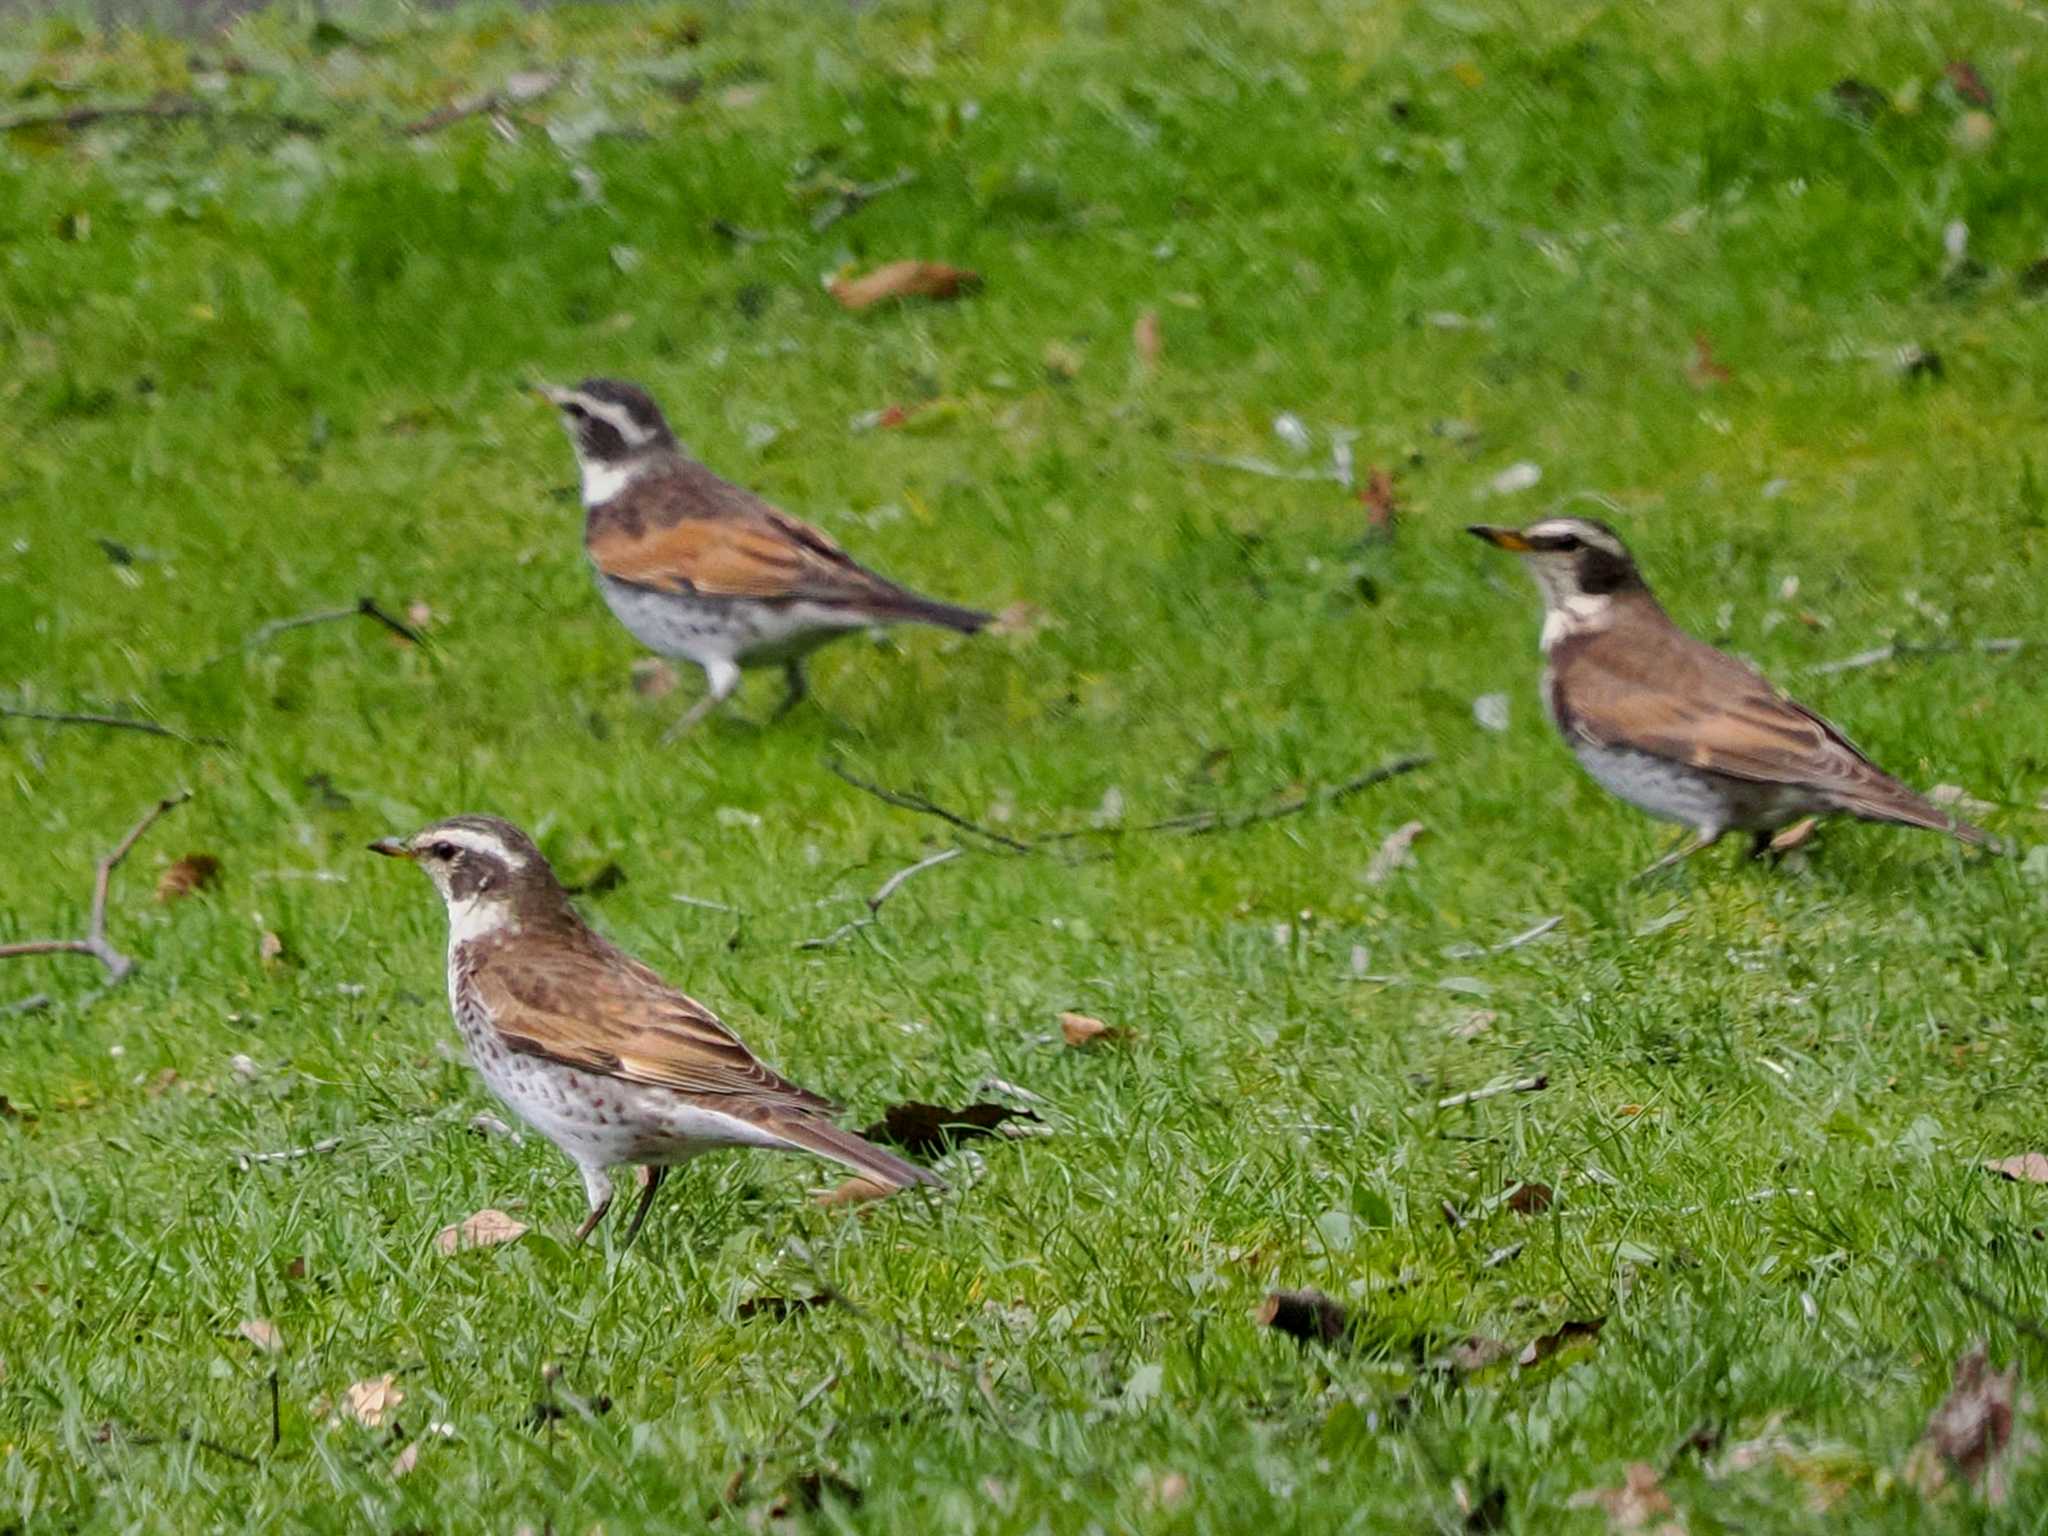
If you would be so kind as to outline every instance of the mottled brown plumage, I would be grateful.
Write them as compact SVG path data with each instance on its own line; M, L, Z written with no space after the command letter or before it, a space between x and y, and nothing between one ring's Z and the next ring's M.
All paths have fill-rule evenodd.
M1672 622L1648 589L1614 531L1590 520L1556 517L1519 530L1475 526L1478 536L1524 556L1545 596L1543 696L1547 711L1581 763L1606 788L1653 814L1695 826L1698 839L1674 858L1708 845L1732 828L1753 831L1761 849L1775 829L1802 816L1835 813L1941 831L1974 845L1997 848L1990 834L1952 817L1878 768L1834 726L1778 689L1751 666L1689 635Z
M379 852L414 860L433 878L449 908L448 972L451 1007L473 1060L494 1092L578 1165L589 1193L590 1213L578 1237L593 1229L611 1202L609 1168L629 1161L647 1165L651 1175L625 1239L635 1236L667 1169L713 1147L750 1145L804 1151L839 1162L888 1187L938 1183L933 1176L832 1123L835 1105L767 1068L709 1009L591 930L578 915L540 852L516 827L495 818L467 816L437 822L411 837L372 845Z
M647 392L621 381L593 379L571 389L545 388L577 450L586 513L585 549L608 606L635 636L656 651L692 661L705 670L708 691L669 734L686 730L737 687L742 667L783 665L790 688L784 709L803 695L802 661L809 652L841 635L880 624L915 621L973 634L990 621L987 614L923 597L861 565L825 533L718 475L686 454Z

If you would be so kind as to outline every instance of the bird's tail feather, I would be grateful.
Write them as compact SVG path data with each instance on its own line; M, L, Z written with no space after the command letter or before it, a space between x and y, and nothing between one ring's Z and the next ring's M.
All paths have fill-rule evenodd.
M944 1189L944 1182L928 1170L911 1163L822 1118L806 1115L786 1117L773 1129L794 1146L838 1162L862 1176L896 1189L919 1184Z
M1945 833L1966 844L2003 854L2007 847L2000 839L1975 825L1949 814L1937 805L1900 784L1887 779L1841 798L1841 809L1862 819L1900 824Z
M967 634L974 634L992 622L995 615L961 606L946 603L895 587L886 596L880 604L887 618L894 620L923 623L952 629Z

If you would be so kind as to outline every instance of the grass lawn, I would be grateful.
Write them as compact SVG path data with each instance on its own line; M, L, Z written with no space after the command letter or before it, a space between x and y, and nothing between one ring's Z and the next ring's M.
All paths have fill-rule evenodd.
M2039 1530L2048 1193L1980 1163L2048 1147L2048 949L2041 595L2048 568L2048 95L2041 5L1782 4L774 4L259 18L203 38L15 21L0 38L0 113L194 101L199 112L0 133L0 697L12 709L147 715L176 735L0 718L0 942L83 931L94 863L158 795L192 788L114 876L108 933L139 965L117 988L84 956L0 963L0 1001L46 991L50 1006L0 1019L0 1530L1374 1531L1628 1528L1575 1494L1654 1476L1644 1530ZM456 1048L433 892L363 844L458 810L501 813L531 828L600 927L722 1012L766 1058L869 1122L898 1100L1028 1104L1036 1134L958 1147L946 1199L824 1209L831 1169L752 1153L703 1160L671 1183L637 1247L567 1247L582 1190L553 1149L471 1129L492 1104ZM1841 823L1777 870L1722 849L1633 887L1667 834L1584 780L1539 713L1534 590L1460 527L1555 509L1607 516L1681 623L1757 660L1912 784L1959 786L2021 856L1984 860L1927 834ZM583 563L568 444L522 380L594 373L644 381L698 452L925 592L1014 612L1009 634L848 640L817 659L812 703L767 729L772 675L679 746L658 739L700 683L650 699ZM1911 1474L1914 1445L1974 1340L2022 1379L2006 1501ZM984 285L956 302L842 310L821 280L905 257L972 267ZM1185 812L1263 807L1419 751L1429 766L1301 814L1202 835L1131 830ZM1317 1288L1351 1310L1343 1347L1297 1346L1255 1316L1277 1288ZM1021 839L1119 824L1017 855L856 790L830 761ZM413 136L399 127L518 73L565 68L551 93ZM888 875L958 839L973 851L909 880L867 928L815 949ZM518 1242L445 1256L434 1234L489 1206L531 1225ZM202 851L221 869L197 896L151 899L170 860ZM369 596L426 642L363 619L263 628ZM1394 481L1391 537L1331 465ZM1126 1032L1089 1048L1060 1042L1063 1009ZM357 1423L348 1389L388 1377L402 1400ZM1442 1098L1540 1074L1548 1086L1439 1108ZM1412 863L1374 859L1412 821ZM826 1286L854 1303L775 1311Z

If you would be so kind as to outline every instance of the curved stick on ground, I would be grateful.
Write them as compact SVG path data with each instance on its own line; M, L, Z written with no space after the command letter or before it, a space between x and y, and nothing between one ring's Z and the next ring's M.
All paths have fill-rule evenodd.
M107 986L118 984L131 973L136 962L109 941L106 934L107 903L112 874L144 834L162 816L191 798L191 790L181 790L160 800L137 821L115 847L97 863L87 931L83 937L32 940L0 945L0 959L56 954L86 954L99 961L107 973ZM6 1007L6 1013L34 1011L51 1003L46 994L35 994Z

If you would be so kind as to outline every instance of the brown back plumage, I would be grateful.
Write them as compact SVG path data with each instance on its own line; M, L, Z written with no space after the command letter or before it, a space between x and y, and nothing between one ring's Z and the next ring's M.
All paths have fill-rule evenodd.
M930 622L971 633L989 622L989 615L924 598L860 565L826 534L680 454L670 455L587 513L585 550L598 570L613 579L657 590L765 600L805 601L864 610L877 618Z
M1968 843L1996 848L1999 842L1982 830L1948 815L1879 769L1832 724L1781 692L1755 669L1682 631L1644 591L1615 594L1614 602L1634 610L1611 626L1563 637L1549 653L1551 708L1566 738L1601 747L1622 747L1749 782L1807 787L1846 814L1947 832Z

